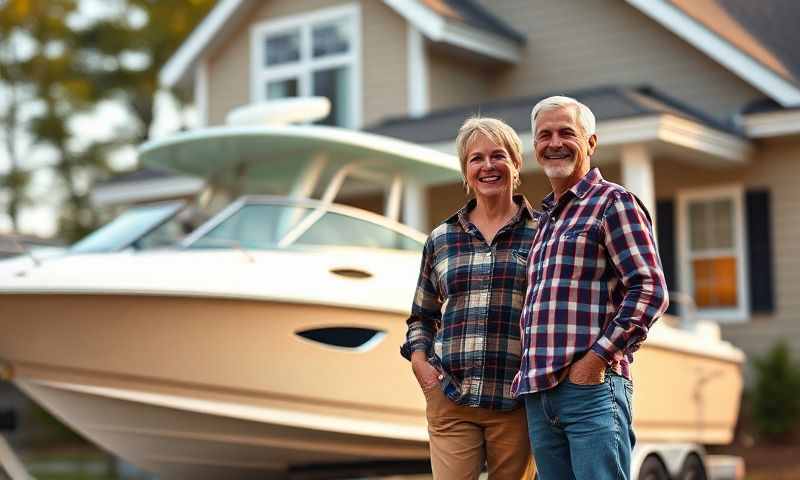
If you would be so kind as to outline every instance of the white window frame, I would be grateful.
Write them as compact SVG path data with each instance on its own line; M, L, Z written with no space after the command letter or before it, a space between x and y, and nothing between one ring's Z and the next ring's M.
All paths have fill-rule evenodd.
M251 103L266 101L266 84L270 81L277 81L298 77L299 96L310 96L312 92L312 76L314 71L344 66L350 66L350 103L347 107L349 111L348 123L342 127L357 129L362 127L362 40L361 12L359 3L322 9L308 13L288 16L255 24L251 27L250 92ZM317 59L312 59L312 26L322 22L346 18L351 22L351 47L349 52ZM294 29L300 30L300 60L290 64L264 67L265 40L266 36Z
M690 296L693 291L693 276L691 272L691 266L689 225L689 203L695 201L708 201L720 199L731 199L733 207L734 248L737 261L737 297L738 303L735 308L698 308L695 314L698 318L712 320L722 323L739 323L748 321L750 309L748 265L746 251L747 241L745 227L744 204L744 187L740 184L713 188L678 190L677 195L677 229L679 248L679 276L680 290ZM686 313L685 306L681 305L682 313Z

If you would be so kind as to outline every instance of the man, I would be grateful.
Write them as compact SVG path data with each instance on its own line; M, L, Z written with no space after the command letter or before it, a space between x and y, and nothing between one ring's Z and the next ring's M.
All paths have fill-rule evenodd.
M528 275L529 283L521 317L522 354L520 371L514 381L513 392L525 400L529 433L541 480L629 480L631 451L635 440L632 427L630 364L653 322L664 312L668 303L665 283L648 214L634 195L621 186L605 181L597 169L590 169L590 159L597 145L594 114L584 105L569 97L550 97L536 104L531 113L535 157L547 176L553 190L543 201L543 213L529 254Z

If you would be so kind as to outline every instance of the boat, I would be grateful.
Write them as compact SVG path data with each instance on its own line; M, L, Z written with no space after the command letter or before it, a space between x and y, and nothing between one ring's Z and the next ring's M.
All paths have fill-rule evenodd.
M384 472L425 467L428 456L424 398L398 348L403 343L425 235L399 222L403 185L458 180L458 161L450 155L376 135L316 125L235 125L186 132L141 146L142 162L191 174L208 173L212 184L243 195L170 250L75 253L0 275L0 375L12 380L22 391L90 441L161 478L336 478L337 472ZM738 413L743 355L708 327L679 328L677 318L658 322L634 364L636 428L640 441L730 442ZM386 191L384 215L333 202L343 191L374 192Z

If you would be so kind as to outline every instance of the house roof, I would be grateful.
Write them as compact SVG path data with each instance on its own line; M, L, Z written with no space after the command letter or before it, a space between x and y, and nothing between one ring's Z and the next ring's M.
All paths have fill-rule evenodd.
M549 96L543 95L499 100L437 111L420 118L407 117L390 119L366 129L371 132L419 143L435 143L453 140L459 128L466 118L473 115L501 118L519 132L531 131L530 116L532 107L540 100ZM741 131L732 124L723 123L708 115L681 103L650 87L639 87L635 88L614 86L607 86L562 93L577 99L591 108L598 121L615 120L664 114L669 114L695 121L709 127L741 137Z
M800 51L797 47L800 42L800 4L795 0L769 0L757 2L750 0L670 0L673 4L690 16L776 73L800 86Z
M668 29L782 105L787 106L800 105L800 53L796 47L800 40L797 26L800 19L800 4L793 0L762 0L757 2L743 0L625 0L630 4Z
M525 42L525 36L514 29L473 0L382 0L385 4L403 17L431 41L450 44L505 61L514 62L518 57L518 50ZM206 50L220 44L223 38L233 31L238 19L245 15L260 4L260 0L220 0L161 69L159 79L162 85L170 87L193 82L191 70Z
M442 15L452 19L457 20L474 27L501 36L518 43L523 44L526 42L526 36L512 28L510 25L473 0L420 0L432 10Z

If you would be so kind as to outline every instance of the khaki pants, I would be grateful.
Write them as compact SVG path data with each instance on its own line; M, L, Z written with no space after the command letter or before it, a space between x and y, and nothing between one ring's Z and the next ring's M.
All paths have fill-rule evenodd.
M432 471L435 480L477 480L485 460L490 480L508 480L533 479L536 470L531 456L525 409L521 407L508 412L479 408L459 406L447 398L437 386L425 391Z

